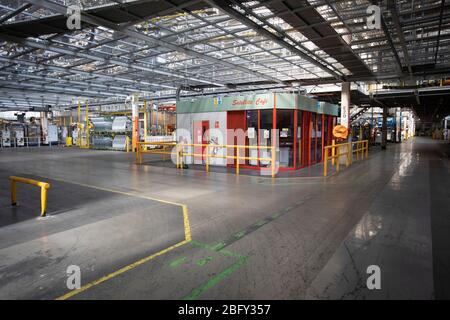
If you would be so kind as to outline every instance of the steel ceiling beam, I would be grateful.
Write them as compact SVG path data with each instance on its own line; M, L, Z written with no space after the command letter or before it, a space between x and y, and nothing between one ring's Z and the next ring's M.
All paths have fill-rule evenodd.
M131 64L126 61L101 56L90 53L84 53L77 50L64 47L57 46L46 40L36 41L24 39L4 34L0 34L0 38L6 41L18 43L24 46L46 50L62 54L98 61L105 63L111 63L123 67L134 69L138 71L145 71L176 78L210 84L217 86L226 86L224 84L203 79L184 75L170 70L165 71L154 67L148 67L137 64Z
M439 19L439 28L438 32L436 45L434 62L435 64L437 63L439 48L441 36L442 26L443 14L444 10L445 0L442 0L441 3Z
M124 91L131 93L136 92L136 88L117 87L117 86L102 84L87 80L80 81L72 80L57 78L46 76L42 76L26 74L11 73L0 71L0 75L11 76L18 76L30 79L41 80L44 82L50 82L65 83L65 84L81 86L89 88L95 87L101 89L108 90L108 92L114 93L120 95L125 94Z
M273 41L279 45L294 53L298 55L307 62L311 63L325 72L331 75L337 79L342 80L342 76L337 73L318 61L311 57L294 46L285 41L283 36L278 35L269 31L250 19L245 15L231 7L231 3L229 1L221 0L206 0L206 2L215 7L225 12L232 17L255 31L261 35ZM247 11L246 14L250 14ZM264 23L267 25L267 22Z
M388 8L391 14L393 22L395 26L400 43L402 48L404 59L408 69L409 74L412 76L412 70L411 66L410 59L407 47L400 20L396 4L394 0L388 0L387 5Z
M15 10L0 17L0 24L1 24L16 16L26 10L32 6L32 4L28 3L26 3L24 4Z
M86 76L92 77L96 77L113 81L118 81L122 82L129 83L135 86L137 91L152 91L145 88L140 87L140 85L144 85L152 87L156 86L171 89L175 87L157 84L145 81L135 80L114 75L108 75L93 71L86 71L69 69L69 68L50 65L44 64L40 64L36 62L26 60L22 60L24 59L15 62L26 65L36 67L40 67L57 72L70 73ZM16 61L10 58L1 57L0 55L0 62L7 62Z
M273 80L281 83L283 82L275 78L269 77L261 73L252 71L251 69L246 68L200 53L193 50L181 47L168 42L136 31L129 27L123 27L104 19L87 14L85 12L81 12L81 20L89 24L96 26L101 26L121 33L133 38L141 40L151 44L156 44L162 47L185 54L189 56L227 66L231 68L247 74L251 74L255 76ZM47 0L27 0L37 6L43 7L63 15L67 14L67 7ZM226 85L216 82L212 82L213 85L225 86Z
M118 95L107 92L90 90L84 90L66 87L63 88L55 86L43 84L36 84L19 82L15 81L5 80L0 80L0 87L10 88L15 89L19 87L22 88L29 88L26 90L36 90L41 93L43 89L52 92L64 94L69 93L73 93L82 96L90 97L94 97L98 96L99 97L116 96ZM127 96L124 93L123 96Z
M403 71L403 69L401 61L394 44L388 28L382 13L380 16L382 29L386 37L386 39L391 49L394 56L395 60L398 64L396 65L399 70L399 76ZM370 0L370 2L374 5L378 5L378 0Z

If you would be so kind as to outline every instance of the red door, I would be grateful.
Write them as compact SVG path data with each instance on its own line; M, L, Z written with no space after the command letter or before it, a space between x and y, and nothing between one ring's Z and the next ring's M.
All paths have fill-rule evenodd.
M245 111L228 111L227 114L227 145L245 145L245 138L246 122ZM227 152L228 156L235 156L235 149L231 148L227 148ZM236 161L235 158L232 162L229 158L226 164L235 165ZM245 155L245 151L242 150L240 154L243 156Z
M303 114L302 122L302 146L303 150L302 155L302 165L307 167L310 163L311 138L311 113L306 111L305 111L301 113Z

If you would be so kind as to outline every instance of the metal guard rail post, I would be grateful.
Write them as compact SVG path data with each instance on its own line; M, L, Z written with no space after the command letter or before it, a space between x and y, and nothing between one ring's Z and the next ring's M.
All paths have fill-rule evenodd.
M340 157L344 155L346 156L346 167L348 167L350 163L351 153L350 147L349 143L335 144L333 140L333 144L329 146L325 146L324 149L324 177L328 176L327 175L328 164L328 160L332 160L332 165L335 164L336 166L336 171L339 172L340 168ZM345 152L340 152L340 147L342 147L345 146L346 150ZM327 155L329 150L331 150L332 155L331 156Z
M17 194L16 183L18 182L32 185L37 186L41 188L41 217L45 217L46 215L47 203L47 191L50 187L50 184L46 182L43 182L31 179L14 176L9 177L11 189L11 205L16 207L17 203Z
M338 144L335 144L334 139L332 145L326 146L324 148L324 163L323 167L324 171L324 177L327 177L328 160L332 160L332 165L336 164L336 171L339 172L340 168L340 162L339 160L342 155L346 155L346 166L348 167L353 161L353 153L356 152L356 160L359 160L361 154L361 159L368 158L368 150L369 142L368 140L364 140ZM344 146L346 147L346 151L342 153L339 148ZM356 145L355 150L353 150L353 145ZM331 150L331 156L329 156L329 150Z
M210 158L235 159L236 161L236 174L239 175L240 171L240 160L270 161L271 165L271 174L273 178L275 176L276 146L250 146L228 145L193 144L195 143L185 144L173 142L139 142L137 146L136 163L142 164L142 154L152 154L173 155L173 147L175 147L176 159L176 167L182 169L183 169L183 160L185 156L201 157L205 159L205 168L207 172L209 172L210 162ZM241 149L262 149L271 150L271 158L257 157L249 157L241 155ZM236 156L210 154L210 150L212 147L217 148L231 149L236 149ZM204 147L206 151L205 154L201 154L186 152L182 151L184 147ZM142 146L146 146L147 145L163 146L163 149L147 150L143 150Z
M160 154L164 156L165 155L172 155L173 151L173 147L178 148L177 144L174 142L138 142L137 145L136 159L136 163L141 164L142 164L142 155L145 154ZM149 146L161 146L164 148L160 149L147 150L142 147ZM179 161L178 152L176 157L177 161L177 169L179 165Z
M179 156L181 168L183 168L182 160L184 156L201 157L205 157L206 172L209 172L210 158L228 159L232 159L236 160L236 174L239 175L240 173L240 160L270 161L271 165L271 176L275 177L276 146L254 146L232 145L223 145L213 144L215 145L205 144L192 143L190 144L177 144ZM262 149L271 150L271 157L269 158L260 157L240 156L241 149ZM215 148L230 149L236 149L235 156L223 155L216 155L210 154L210 149L212 146ZM201 153L201 154L193 152L193 153L183 151L183 147L205 147L206 151L205 154Z

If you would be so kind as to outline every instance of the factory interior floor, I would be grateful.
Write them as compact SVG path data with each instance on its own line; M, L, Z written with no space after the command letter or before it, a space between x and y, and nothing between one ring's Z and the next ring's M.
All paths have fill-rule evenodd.
M450 181L449 144L418 137L399 144L390 144L386 151L370 154L368 160L355 162L351 167L327 178L318 176L281 179L196 170L179 170L169 167L135 164L133 153L59 148L32 148L4 149L0 151L0 299L364 299L413 299L450 298ZM40 201L38 187L18 184L18 206L10 207L9 175L29 177L49 182L48 217L38 218ZM80 266L82 289L73 291L66 288L67 268L71 265ZM369 265L378 265L381 271L381 290L369 290L366 285Z

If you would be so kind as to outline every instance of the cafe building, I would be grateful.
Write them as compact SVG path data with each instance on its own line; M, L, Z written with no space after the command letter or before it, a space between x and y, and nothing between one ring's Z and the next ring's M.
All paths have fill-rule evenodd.
M237 152L232 148L214 148L214 145L220 145L271 146L275 142L277 151L276 158L280 170L296 170L322 161L324 146L331 144L332 136L332 130L335 125L338 114L338 106L293 93L265 93L261 94L228 96L177 101L177 140L190 143L208 145L208 149L212 149L218 156ZM270 158L271 149L243 148L245 156L255 158ZM270 162L251 159L246 159L239 162L241 168L258 169L268 166ZM218 157L210 160L209 165L235 166L235 162ZM204 164L206 159L201 157L188 158L185 163ZM204 146L200 149L194 153L204 152Z

